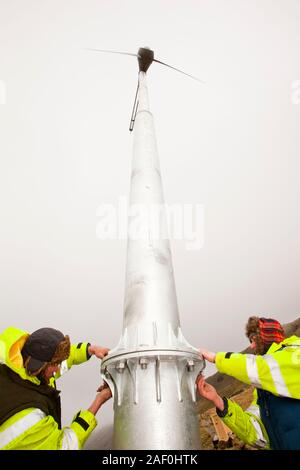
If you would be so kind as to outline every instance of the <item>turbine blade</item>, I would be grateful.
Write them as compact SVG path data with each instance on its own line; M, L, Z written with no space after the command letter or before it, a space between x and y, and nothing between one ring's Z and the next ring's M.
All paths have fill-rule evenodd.
M189 77L202 83L205 84L205 82L200 79L196 77L186 73L170 65L156 59L154 59L152 60L158 63L168 67L185 75L189 76Z
M113 53L117 54L126 55L137 57L137 55L132 53L117 51L107 50L103 50L91 48L83 48L86 50L98 52Z

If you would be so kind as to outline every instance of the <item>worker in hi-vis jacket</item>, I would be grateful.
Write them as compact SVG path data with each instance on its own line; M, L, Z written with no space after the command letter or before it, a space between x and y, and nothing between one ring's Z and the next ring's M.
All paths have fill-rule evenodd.
M10 326L0 334L0 449L7 450L80 450L97 424L95 416L101 405L111 397L111 392L106 384L101 386L94 400L88 409L80 410L74 417L72 423L68 426L61 428L61 410L59 393L55 381L73 366L85 362L93 355L101 359L110 351L106 348L85 343L71 344L68 336L64 336L60 331L52 328L42 328L30 333Z
M230 375L247 384L255 385L253 400L249 408L245 411L236 403L225 397L219 396L215 388L206 382L203 376L198 377L197 386L199 394L214 403L218 414L229 428L244 442L257 448L293 450L300 450L300 338L296 336L285 338L283 329L280 323L274 319L254 317L250 317L246 326L246 334L256 355L239 353L223 352L214 353L204 349L199 349L205 360L215 363L219 372Z

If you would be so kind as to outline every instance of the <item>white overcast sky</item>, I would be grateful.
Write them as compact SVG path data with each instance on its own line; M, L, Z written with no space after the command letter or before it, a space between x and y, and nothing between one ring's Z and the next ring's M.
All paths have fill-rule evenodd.
M299 317L300 239L299 201L300 147L300 31L300 4L298 0L137 0L0 0L0 330L12 325L31 331L43 326L52 326L69 334L74 341L86 340L115 348L121 334L123 310L126 241L100 241L96 235L98 206L103 203L117 204L119 197L128 195L132 147L132 138L128 126L137 80L137 62L133 57L86 52L87 47L137 52L140 46L152 47L157 58L205 80L203 85L157 64L151 66L148 76L151 109L154 115L166 203L200 203L205 207L204 244L201 250L187 251L184 241L172 241L174 269L183 332L191 344L218 350L239 350L245 347L244 325L249 315L254 314L276 317L284 323ZM66 425L78 409L89 405L99 381L99 366L94 358L88 365L79 367L62 380L64 419ZM112 421L111 403L102 412L103 424Z

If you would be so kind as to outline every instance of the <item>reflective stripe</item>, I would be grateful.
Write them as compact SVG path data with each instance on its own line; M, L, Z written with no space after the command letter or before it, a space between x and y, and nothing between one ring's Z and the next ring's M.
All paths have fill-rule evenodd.
M246 412L253 414L255 416L260 419L260 410L258 405L252 405L247 408Z
M62 375L66 373L69 369L68 367L67 360L66 360L62 362L60 366L60 375Z
M270 369L271 374L278 394L282 396L291 397L291 395L288 390L286 386L285 382L281 373L279 365L273 356L269 355L264 355L263 357L264 359L267 363Z
M46 414L39 409L36 409L27 415L21 418L5 430L0 433L0 448L2 448L9 444L13 440L20 436L29 429L46 417Z
M277 350L273 351L275 354L275 352L279 352L283 350L283 349L290 348L299 348L300 346L299 344L288 344L286 345L282 345L281 348L280 348Z
M6 346L4 342L5 341L0 340L0 363L5 363L6 351Z
M62 443L61 450L78 450L79 448L78 440L75 431L68 427L67 427L63 429L63 431L64 435Z
M254 355L248 355L247 353L246 358L246 365L248 377L252 385L261 388L261 382L259 378L257 365L256 358Z
M259 448L263 448L267 446L267 442L265 438L264 437L261 427L258 422L255 418L251 418L251 421L255 429L257 438L256 443L255 441L254 445Z

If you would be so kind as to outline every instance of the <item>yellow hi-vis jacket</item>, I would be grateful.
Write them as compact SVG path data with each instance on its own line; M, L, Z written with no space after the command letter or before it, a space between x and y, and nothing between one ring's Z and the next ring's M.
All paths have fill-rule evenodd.
M253 385L257 388L270 392L276 396L300 399L300 338L296 336L292 336L279 343L273 343L265 355L260 355L220 352L216 354L216 365L220 373L230 375L244 383ZM228 427L241 439L248 444L260 448L270 448L269 438L260 417L260 409L257 403L257 391L255 390L251 406L244 412L238 404L228 399L228 408L225 415L219 414Z
M0 427L0 449L5 450L74 450L81 449L87 439L97 424L96 418L90 411L86 410L79 411L75 416L72 423L60 430L57 423L52 416L46 414L38 408L28 408L16 413L4 422ZM0 334L0 363L4 364L17 374L24 380L28 380L38 385L41 383L37 377L29 376L23 366L23 362L21 350L29 334L25 331L13 327L9 327ZM60 371L56 376L50 379L50 386L55 387L55 380L65 373L74 365L80 364L88 360L87 353L87 349L88 343L79 343L71 346L70 355L68 359L61 364Z

